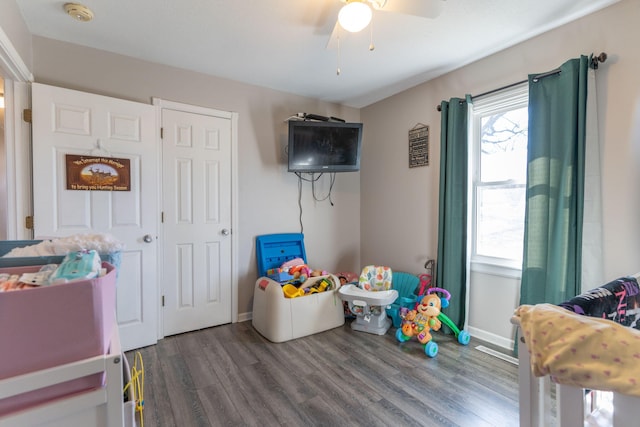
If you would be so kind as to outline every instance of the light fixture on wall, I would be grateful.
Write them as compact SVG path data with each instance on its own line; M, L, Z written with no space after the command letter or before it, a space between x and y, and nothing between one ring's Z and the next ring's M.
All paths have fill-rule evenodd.
M341 27L350 32L359 32L368 26L372 18L372 11L370 6L363 0L347 0L347 4L342 7L338 15L338 22L340 23Z
M2 93L0 93L0 109L4 109L5 107L4 94Z
M64 8L65 12L74 19L81 22L88 22L92 20L94 16L93 12L87 7L81 4L73 3L65 3Z

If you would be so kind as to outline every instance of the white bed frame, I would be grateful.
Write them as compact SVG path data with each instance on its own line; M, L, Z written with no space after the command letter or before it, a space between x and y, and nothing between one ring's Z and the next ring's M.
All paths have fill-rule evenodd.
M551 381L549 376L537 378L532 373L530 356L523 335L518 318L514 316L510 321L518 327L519 347L518 355L519 363L519 401L520 427L544 427L555 425L562 427L577 427L601 425L624 427L639 425L640 421L640 398L613 392L613 413L602 413L585 417L585 390L574 386L558 384ZM553 384L556 388L556 423L553 422L552 410L551 388Z
M75 362L0 380L0 400L9 397L97 373L105 373L105 383L103 387L45 403L0 417L0 427L30 426L67 427L121 427L125 426L123 395L123 363L117 324L113 328L109 353Z

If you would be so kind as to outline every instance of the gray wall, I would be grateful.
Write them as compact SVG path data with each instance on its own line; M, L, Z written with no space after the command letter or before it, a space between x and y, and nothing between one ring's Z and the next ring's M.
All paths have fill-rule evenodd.
M13 22L17 8L12 0L3 0L0 26L11 37L23 59L32 70L38 82L148 103L152 97L239 112L240 261L239 313L250 312L255 269L254 237L259 234L298 231L297 179L286 171L282 151L286 135L285 119L294 112L307 111L366 123L361 174L339 174L333 195L335 206L313 201L306 183L303 194L305 233L310 264L317 268L358 271L362 265L379 263L413 273L422 273L425 260L436 256L440 117L435 108L442 99L487 91L525 78L527 74L553 69L570 57L605 51L611 56L598 72L599 115L602 157L605 246L603 260L605 277L610 278L640 271L640 223L636 217L640 206L640 192L636 189L640 176L640 57L638 53L640 1L626 0L608 8L370 106L361 111L99 51L37 37L33 41L33 64L31 68L31 41L24 37L25 26ZM508 321L518 299L518 280L473 272L471 278L469 326L480 335L504 344L511 340L513 331ZM407 131L419 123L431 126L430 166L408 169Z
M31 35L23 19L19 9L14 0L0 0L0 29L10 41L13 47L28 69L32 69L32 44ZM0 66L0 73L2 73L2 69Z
M300 231L298 216L298 182L295 175L287 172L282 148L286 141L287 127L285 120L295 112L309 112L323 115L341 117L349 121L360 121L359 110L328 103L130 58L80 46L34 36L34 74L36 82L146 103L150 103L152 97L239 113L238 153L239 199L239 256L239 304L238 311L241 316L252 311L253 286L257 277L255 257L255 236L264 234ZM311 267L335 272L343 270L353 271L360 268L359 196L360 190L359 172L338 174L332 193L333 207L327 202L314 202L309 183L303 184L303 220L308 261ZM318 194L325 194L328 189L328 179L326 175L319 183Z
M362 212L361 241L363 263L380 260L406 271L420 273L426 258L435 257L437 245L440 116L435 107L444 99L482 93L526 78L528 74L554 69L568 59L584 54L607 52L610 59L597 71L597 87L600 133L602 148L604 252L603 262L605 278L609 279L640 271L640 224L637 213L640 208L640 111L640 58L638 44L640 37L640 3L636 0L623 0L617 4L421 85L362 109L361 115L370 136L367 142L370 148L363 159L361 189ZM475 334L508 346L514 334L509 319L519 299L519 280L473 272L470 281L470 307L469 326ZM431 158L429 167L409 169L407 165L407 131L418 123L429 124L431 132ZM377 202L381 194L388 198L386 205ZM383 164L388 173L380 174L377 169Z

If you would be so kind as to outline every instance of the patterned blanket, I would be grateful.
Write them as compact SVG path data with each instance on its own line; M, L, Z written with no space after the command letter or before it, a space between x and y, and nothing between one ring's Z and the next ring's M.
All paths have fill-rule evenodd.
M579 314L611 320L622 325L637 329L640 329L640 287L635 277L623 277L610 282L604 285L577 296L561 304L561 307Z

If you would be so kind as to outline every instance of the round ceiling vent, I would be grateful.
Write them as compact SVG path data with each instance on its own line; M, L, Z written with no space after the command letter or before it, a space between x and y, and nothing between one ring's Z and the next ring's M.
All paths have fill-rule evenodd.
M94 16L93 12L90 9L83 5L74 3L64 3L64 9L68 15L77 20L83 22L87 22L92 20Z

